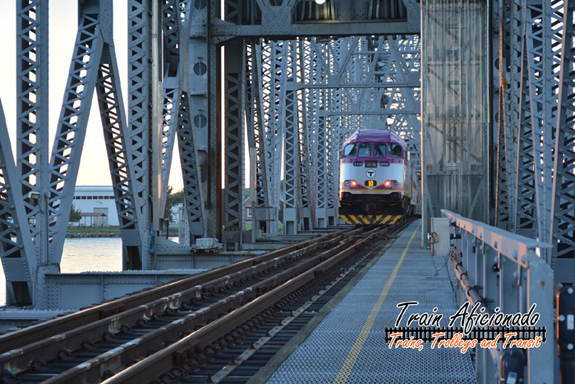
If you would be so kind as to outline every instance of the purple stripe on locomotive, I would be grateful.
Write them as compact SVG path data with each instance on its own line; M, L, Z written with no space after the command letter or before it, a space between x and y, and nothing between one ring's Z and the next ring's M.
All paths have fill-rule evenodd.
M395 143L400 145L405 152L407 149L407 145L398 134L390 130L374 130L360 129L353 133L343 144L341 149L343 150L348 144L353 143L361 144L362 143L374 143L378 142L385 143ZM403 163L403 159L389 156L389 152L382 157L375 157L373 153L370 153L370 156L361 158L361 161L386 161L390 163ZM358 155L350 157L343 157L340 159L341 163L352 163L360 158Z

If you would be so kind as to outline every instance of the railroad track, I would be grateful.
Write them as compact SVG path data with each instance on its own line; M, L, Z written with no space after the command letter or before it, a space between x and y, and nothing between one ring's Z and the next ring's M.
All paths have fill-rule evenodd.
M174 382L191 373L197 373L209 367L208 372L197 375L199 382L221 382L239 365L251 357L277 333L301 321L297 318L314 302L299 303L318 283L328 287L334 279L342 279L341 269L357 251L372 243L402 223L398 223L394 226L367 226L340 231L194 276L166 285L98 305L12 333L0 337L0 361L1 367L0 383L118 383L123 382L144 383L159 379L158 383ZM249 340L266 321L294 306L279 324L221 367L210 365L220 354L237 350L243 340Z

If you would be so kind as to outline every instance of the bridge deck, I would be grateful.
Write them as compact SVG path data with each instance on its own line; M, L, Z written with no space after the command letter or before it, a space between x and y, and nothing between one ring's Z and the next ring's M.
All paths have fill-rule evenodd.
M268 383L461 383L467 384L476 382L474 369L469 351L463 355L458 348L431 348L429 343L424 343L422 351L402 348L389 348L385 340L385 327L393 327L400 312L395 304L407 301L418 301L419 305L408 309L400 325L404 327L409 313L431 313L434 307L438 307L437 313L443 313L442 326L447 326L449 318L457 309L443 258L431 258L429 250L420 249L422 227L419 220L409 226L383 254L337 306L330 312L302 344L290 355L270 378Z

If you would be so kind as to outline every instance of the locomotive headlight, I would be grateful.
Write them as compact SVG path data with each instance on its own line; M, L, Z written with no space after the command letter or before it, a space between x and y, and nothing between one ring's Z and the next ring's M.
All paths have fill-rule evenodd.
M394 187L398 185L398 181L396 180L387 180L384 182L384 186L387 187L394 186Z
M346 180L343 182L343 186L345 187L349 187L351 183L351 182L350 180Z

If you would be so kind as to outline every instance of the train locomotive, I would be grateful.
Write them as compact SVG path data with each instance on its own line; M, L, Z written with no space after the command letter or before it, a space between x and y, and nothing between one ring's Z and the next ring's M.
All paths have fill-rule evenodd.
M419 204L419 195L417 179L411 164L408 147L398 134L390 130L378 129L360 129L355 132L343 143L340 155L340 178L339 211L340 215L400 215L407 216L414 213L416 204Z

